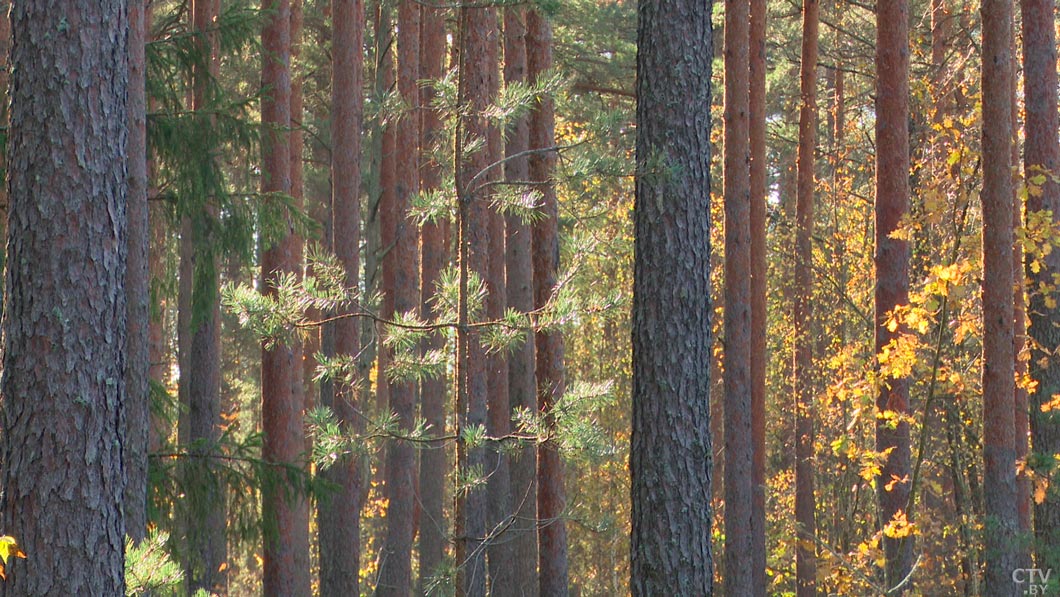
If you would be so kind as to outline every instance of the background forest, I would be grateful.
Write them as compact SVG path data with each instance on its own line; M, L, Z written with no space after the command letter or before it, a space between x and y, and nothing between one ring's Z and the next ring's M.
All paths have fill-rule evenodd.
M1060 593L1060 492L1052 483L1060 456L1060 361L1056 288L1060 281L1056 22L1052 2L1025 0L1013 18L1011 1L815 1L640 2L640 64L666 64L667 39L688 44L699 70L638 80L638 5L630 0L455 4L412 0L265 0L263 9L242 0L132 1L42 8L16 2L0 26L8 157L3 482L2 594L84 594L359 595L652 595L661 585L680 595L992 595ZM45 166L27 162L28 131L51 121L34 102L33 73L96 68L82 46L51 42L89 22L127 25L129 39L115 55L127 55L128 117L105 142L127 158L128 250L125 281L81 280L89 294L123 288L128 330L105 341L122 345L113 371L89 357L65 383L112 388L124 371L124 415L79 398L35 412L33 399L58 392L32 374L51 355L23 322L52 321L60 332L110 329L32 298L55 290L22 282L68 252L24 249L37 230L65 240L86 212L33 211ZM652 262L653 238L687 240L695 234L651 210L650 193L688 174L637 143L667 126L650 120L656 115L706 135L703 175L681 192L710 232L687 253L706 316L681 311L668 262ZM656 316L651 306L704 332L687 342L712 353L682 374L710 392L652 416L639 358L683 348L646 343L639 327ZM113 543L120 527L93 530L40 497L82 491L89 509L122 486L127 552L81 568L52 555L58 528L86 546ZM636 442L653 431L684 447L671 488L694 506L655 527L643 516L655 460L663 471L672 453ZM38 468L55 435L90 428L121 438L99 466L90 437ZM706 569L706 580L651 559L650 533L663 545L710 531L710 541L674 558ZM55 109L75 122L110 122L63 95ZM704 443L664 431L682 416L704 424ZM105 155L73 151L83 171L102 173ZM53 473L97 468L103 476L53 482ZM84 186L53 184L57 204ZM704 82L684 96L683 80Z

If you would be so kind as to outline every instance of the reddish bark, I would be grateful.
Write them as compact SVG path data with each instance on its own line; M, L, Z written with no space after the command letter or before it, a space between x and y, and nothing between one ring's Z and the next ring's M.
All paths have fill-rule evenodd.
M794 290L794 323L795 443L796 458L795 469L795 517L799 542L796 548L796 592L799 597L816 596L816 535L813 458L814 454L813 310L812 299L813 288L812 249L811 240L814 222L815 156L817 117L816 71L818 51L819 0L803 0L803 33L801 63L801 96L797 175L796 224Z
M428 580L440 569L449 539L444 513L445 475L449 467L444 443L439 442L420 452L419 502L422 508L419 536L419 593L425 593ZM434 302L436 284L448 261L447 221L426 222L421 228L421 245L420 264L421 290L420 315L426 322L437 318ZM420 80L435 81L443 77L446 55L446 30L443 10L425 6L421 8ZM429 85L421 88L421 113L420 146L421 152L420 185L423 190L437 190L442 184L441 165L426 157L430 148L446 140L437 138L442 134L441 113L431 107L435 94ZM441 436L446 434L445 412L446 382L443 376L424 379L421 383L421 416L430 427L430 434ZM444 334L432 334L426 343L427 349L442 350L445 344Z
M289 0L263 0L263 8L268 10L262 35L263 83L265 91L262 101L262 121L266 128L263 140L263 193L289 193L291 189L289 140L286 132L291 125L291 85L290 62L291 40L291 6ZM302 347L296 339L262 350L262 415L264 436L263 460L282 466L304 467L303 390L301 380ZM305 497L296 490L292 493L281 476L279 482L264 487L262 505L265 530L264 553L264 594L300 597L310 593L308 550L308 507ZM279 274L300 272L301 240L290 231L265 249L262 255L263 288L268 295L274 293Z
M538 576L536 450L532 443L519 448L511 460L511 495L516 517L508 532L513 543L512 572L514 585L522 588L523 595L538 595L539 589ZM510 215L506 217L506 286L508 307L526 313L534 309L531 225L518 216ZM513 410L522 408L535 413L538 408L535 380L535 355L533 337L528 337L526 341L513 348L509 357L508 383L510 405ZM506 84L525 82L527 66L526 29L526 10L522 7L510 7L504 12L504 76ZM520 184L529 180L529 158L522 153L529 149L529 125L527 116L518 117L509 127L506 148L505 178L509 183Z
M545 94L531 112L529 128L529 148L538 152L530 156L529 165L530 177L541 194L541 217L532 228L535 309L547 304L556 286L559 266L558 205L556 194L551 181L556 159L555 151L540 151L555 146L553 99ZM555 443L548 441L539 446L538 454L539 577L540 590L543 595L558 596L566 595L568 590L567 532L565 523L566 497L564 483L564 465ZM536 377L539 407L549 424L553 424L551 409L565 392L564 343L561 333L552 331L536 333ZM552 67L552 30L547 18L535 9L527 12L527 77L532 84L538 82Z
M726 592L733 595L752 595L753 574L748 574L747 563L752 561L753 497L753 452L751 410L751 270L749 110L749 1L727 0L725 10L724 204L725 226L724 392L725 490L725 570L724 579Z
M985 558L984 595L1007 595L1012 593L1011 571L1016 567L1018 515L1016 500L1014 430L1013 287L1012 264L1013 235L1012 222L1011 152L1012 133L1010 88L1013 64L1011 52L1012 16L1012 0L984 0L982 6L983 28L983 89L982 138L983 188L981 193L983 216L983 382L984 459L983 482L984 492Z
M888 327L888 319L897 306L909 304L909 248L907 242L891 236L909 210L909 85L908 8L905 0L880 3L877 7L878 35L876 53L877 80L876 93L876 230L875 349L877 354L907 331L902 325L892 332ZM906 420L878 419L876 426L876 448L878 452L891 451L876 482L880 511L880 526L887 525L900 513L908 514L910 463L909 426ZM886 558L885 577L888 587L895 587L907 576L912 567L913 543L911 539L897 539L884 536L883 543ZM909 379L889 377L884 380L877 398L877 408L880 413L894 412L898 417L907 415L909 408Z
M408 219L408 208L419 187L418 161L419 45L419 5L413 0L403 0L398 6L398 89L408 110L397 122L396 152L393 157L395 170L395 185L390 204L380 206L393 222L393 240L383 258L384 292L390 294L395 316L418 311L420 300L417 278L416 257L418 240L414 223ZM386 447L387 535L383 546L377 595L407 595L411 589L411 554L414 531L416 463L413 447L408 442L390 440ZM397 416L398 424L403 431L410 431L414 425L415 409L414 383L407 380L391 380L387 374L389 410Z
M752 504L751 532L752 550L751 558L752 595L765 595L767 591L766 568L765 498L766 485L765 468L766 372L767 364L767 277L768 273L766 239L766 127L766 48L765 43L766 21L766 0L751 0L749 14L749 109L750 191L751 330L751 434L753 447Z

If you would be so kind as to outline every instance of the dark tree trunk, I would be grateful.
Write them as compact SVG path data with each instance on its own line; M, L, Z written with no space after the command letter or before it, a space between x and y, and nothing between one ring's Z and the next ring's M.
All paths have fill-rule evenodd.
M733 595L752 595L753 575L748 573L747 566L752 560L753 465L751 379L751 273L749 133L749 4L746 0L727 0L725 14L724 201L725 223L724 396L725 494L725 591Z
M2 438L3 533L15 536L31 560L10 565L0 595L123 595L125 525L123 516L126 346L126 158L128 61L126 2L112 0L93 3L62 1L18 3L12 9L12 111L9 144L9 226L6 306L3 319Z
M508 531L513 544L512 569L513 585L522 589L520 594L527 597L539 595L537 528L537 450L533 444L525 444L514 453L511 460L511 496L515 519ZM518 216L509 214L506 218L506 290L508 307L524 313L530 312L534 309L531 225ZM535 382L535 354L533 338L529 336L526 341L516 346L509 354L508 384L510 405L513 411L520 409L537 412L538 406ZM506 84L525 83L527 73L526 8L510 7L504 13L504 76ZM529 149L529 122L523 115L512 122L507 134L505 174L506 180L513 185L529 181L529 158L525 155L519 156Z
M814 324L813 303L812 237L814 222L815 159L817 118L816 84L819 0L803 0L803 32L801 62L801 98L799 131L794 272L794 323L795 445L795 516L798 540L796 548L796 594L800 597L813 597L816 593L816 533L813 459L814 455L814 398L813 335Z
M541 594L553 597L568 595L568 577L566 507L563 461L554 442L548 441L540 445L538 452L539 579ZM530 156L529 165L530 178L540 191L542 216L533 226L532 230L535 309L543 307L552 295L556 286L559 265L558 208L556 193L551 181L557 154L552 151L539 151ZM553 331L536 333L536 378L539 407L549 425L554 424L550 411L565 392L564 343L561 333ZM535 9L527 12L527 54L528 80L535 84L552 69L552 28L546 17ZM531 150L541 150L554 146L554 107L552 97L542 96L531 113L529 128L529 146Z
M473 274L483 281L488 275L489 241L489 192L481 177L473 179L488 167L488 151L484 146L466 154L462 143L457 146L458 168L457 176L460 266L459 321L457 340L457 407L459 423L458 436L467 429L486 428L488 375L485 351L479 329L469 329L469 278ZM489 43L496 43L496 23L495 8L463 7L461 11L460 69L460 96L463 104L469 106L469 114L462 119L462 133L476 139L487 139L488 125L485 111L491 103L491 77L498 76L489 69ZM457 503L456 558L458 565L457 592L468 597L486 596L486 567L484 548L488 505L485 489L473 487L460 492ZM482 446L467 447L462 439L457 442L460 475L486 470L485 450Z
M128 219L128 246L126 284L127 313L126 436L124 445L127 482L125 497L125 513L127 533L136 543L144 539L147 529L147 483L150 387L149 382L149 366L150 281L148 263L149 242L148 179L146 134L145 23L146 4L144 0L128 0L129 35L128 42L129 59L127 167L128 187L127 215Z
M1013 243L1010 145L1012 140L1010 85L1013 63L1011 52L1012 16L1012 0L984 0L982 7L983 29L983 93L982 136L983 188L981 193L983 214L983 380L984 462L983 481L984 493L985 559L984 596L1012 595L1012 570L1016 567L1018 515L1016 501L1014 430L1013 301L1012 251Z
M390 293L395 316L418 312L420 303L416 262L418 237L414 222L408 218L408 211L413 197L419 190L418 155L419 129L418 107L419 101L419 5L413 0L403 0L398 7L398 90L408 111L397 122L395 165L395 186L392 195L393 203L381 205L381 209L388 211L394 226L394 237L383 259L384 292ZM416 462L413 446L406 441L390 440L386 447L386 459L387 533L381 556L377 595L406 596L411 591L411 554L414 534ZM387 372L388 391L389 409L397 418L399 427L405 432L411 431L415 423L415 384L408 379L391 380ZM387 350L389 361L393 356L391 350Z
M333 250L344 271L348 288L355 288L359 280L360 209L359 198L360 176L360 136L362 117L362 47L364 31L364 0L332 0L332 60L331 153ZM360 519L363 477L357 456L344 456L322 472L322 476L337 487L335 493L318 501L321 595L359 595L358 579L360 556ZM335 381L332 391L321 393L324 406L329 407L345 430L355 432L363 428L355 408L358 403L355 384L345 384ZM334 351L337 356L355 357L359 351L359 323L351 318L334 322Z
M908 10L906 0L894 0L877 4L876 91L876 159L875 254L876 276L875 299L875 348L877 356L892 342L910 331L901 325L892 333L887 321L897 306L909 304L909 247L907 241L891 237L909 211L909 65ZM877 419L876 426L876 448L878 452L891 451L876 482L881 527L890 524L899 513L908 514L910 466L909 423L902 418ZM911 537L897 539L885 536L883 540L886 561L884 578L888 587L895 587L908 575L912 567L913 541ZM909 379L886 376L876 400L879 413L893 412L898 417L907 416L909 409Z
M1060 174L1060 144L1055 133L1060 127L1057 100L1057 55L1054 22L1055 4L1041 0L1022 0L1025 117L1024 174L1028 180L1045 175L1040 194L1028 193L1026 209L1029 214L1051 209L1055 223L1060 221L1060 185L1052 178ZM1060 310L1046 308L1044 293L1031 292L1029 305L1030 319L1029 335L1031 340L1030 373L1037 385L1029 409L1033 452L1042 455L1060 453L1060 411L1041 412L1041 404L1060 392L1060 357L1055 353L1060 341ZM1060 569L1060 490L1054 485L1041 503L1034 506L1035 556L1040 568ZM1044 266L1037 274L1028 267L1027 272L1031 289L1041 284L1053 285L1054 275L1060 273L1060 254L1055 251L1044 258Z
M712 465L709 406L710 370L712 355L710 260L710 129L712 34L711 2L680 0L661 2L642 0L639 4L638 42L637 169L634 218L636 246L632 330L633 360L633 410L630 467L632 492L631 588L633 596L682 595L710 596L713 592L713 564L711 552L712 511L710 505Z
M767 278L768 272L766 234L767 167L766 160L766 44L766 0L751 0L749 34L749 108L750 190L751 328L751 420L753 452L753 472L751 534L752 548L751 561L752 595L766 595L766 564L765 493L766 488L765 465L766 459L765 444L767 343Z
M263 193L291 193L289 130L291 125L290 22L291 8L289 0L263 0L263 8L270 10L266 18L262 38L263 75L262 121L266 128L263 140ZM264 437L263 459L279 470L284 466L304 467L305 444L303 423L302 348L296 340L262 350L262 413ZM276 483L267 485L263 491L264 547L264 594L298 597L310 593L308 546L308 505L299 488L290 488L281 474ZM301 259L301 240L291 231L264 249L262 257L263 290L271 295L281 274L299 272Z
M446 485L445 476L449 468L445 442L436 442L420 452L419 502L422 508L419 529L419 594L425 594L430 578L439 572L449 539L444 510ZM434 298L437 283L449 260L448 224L445 220L425 223L421 228L421 247L420 262L421 292L420 315L426 321L437 320ZM440 111L431 107L435 94L429 85L421 88L421 114L420 146L421 154L420 183L423 190L438 190L442 184L442 165L429 158L431 148L445 141ZM424 6L421 10L420 79L430 81L438 81L444 75L446 52L446 30L443 10ZM446 429L446 381L442 375L421 380L421 415L434 436L444 436ZM445 345L444 335L435 333L426 342L426 349L442 350Z

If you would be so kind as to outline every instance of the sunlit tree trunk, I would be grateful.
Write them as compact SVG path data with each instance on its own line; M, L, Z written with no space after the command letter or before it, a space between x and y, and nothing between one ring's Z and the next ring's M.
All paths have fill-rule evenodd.
M444 510L445 480L449 465L445 441L430 444L420 452L419 502L422 509L419 527L419 593L425 594L429 579L439 571L449 539ZM420 232L420 269L421 289L420 316L425 321L435 320L438 316L434 300L437 283L449 260L448 222L444 220L423 223ZM436 94L430 85L421 86L421 113L420 148L421 152L420 183L423 191L438 190L442 184L442 165L431 159L431 149L438 144L445 143L440 110L431 106ZM444 74L446 54L446 30L443 10L423 5L420 34L420 80L437 82ZM446 382L444 376L424 378L421 383L421 415L433 436L444 436L446 431ZM427 349L440 350L445 346L444 334L434 332L425 343Z
M528 443L514 454L511 461L511 495L515 518L508 532L513 543L512 573L514 586L521 588L521 596L538 596L537 493L536 471L537 463L537 449ZM531 229L530 224L517 215L507 215L506 220L506 284L508 307L526 313L534 310ZM535 376L535 354L533 337L529 336L526 341L514 347L509 356L509 398L512 411L522 408L534 413L538 410ZM527 72L526 23L526 9L522 7L509 7L504 12L504 77L507 84L526 82ZM528 156L522 154L529 149L529 125L527 116L520 116L509 125L506 148L505 178L511 184L520 184L530 180Z
M815 156L817 116L816 93L816 72L818 49L819 0L803 0L803 32L801 62L801 98L797 171L794 314L795 335L794 373L795 395L795 449L796 453L795 476L795 517L797 529L796 564L797 596L802 597L816 596L816 535L813 458L814 454L814 429L813 306L812 236L814 223Z
M710 260L710 127L712 38L711 1L683 0L664 2L643 0L638 5L637 112L634 291L632 325L633 366L631 455L630 460L632 511L631 562L631 593L636 597L691 595L707 597L713 594L713 563L711 549L712 510L710 505L712 465L709 398L712 351Z
M93 2L55 0L15 3L12 12L12 107L8 146L9 229L3 333L2 418L2 523L3 534L14 536L33 560L12 564L0 589L2 596L123 595L125 526L123 511L124 471L126 311L126 137L129 124L126 99L129 76L127 3L121 0Z
M983 188L981 194L983 214L983 413L985 566L984 596L1011 595L1013 590L1012 570L1016 567L1018 515L1015 472L1014 423L1013 301L1012 252L1013 246L1011 168L1010 156L1012 135L1010 88L1013 64L1011 52L1012 16L1012 0L984 0L982 7L983 29L983 87L982 138Z
M267 130L263 133L262 188L264 193L291 193L290 149L287 131L291 125L291 80L290 61L291 41L291 0L263 0L263 8L268 9L262 36L263 84L262 121ZM277 465L303 467L305 443L303 425L302 348L298 340L290 340L262 350L262 378L263 460ZM297 597L309 594L308 527L308 506L305 497L288 487L282 475L277 481L264 487L262 513L264 520L264 594ZM285 235L266 246L262 256L263 288L266 294L274 294L279 276L289 273L299 274L301 260L301 242L291 228Z
M568 589L568 574L566 514L566 494L564 484L564 465L555 443L548 441L540 445L538 453L539 576L540 590L543 595L566 596ZM531 179L541 193L541 219L535 222L532 230L535 308L541 308L547 303L556 286L559 266L558 205L555 190L551 182L557 155L551 151L539 151L530 156L529 165ZM549 411L565 391L564 342L561 333L552 331L536 333L536 376L539 407L549 425L555 424ZM527 12L527 49L528 79L532 84L542 80L552 67L552 29L547 17L535 9ZM552 147L555 142L553 100L547 95L539 98L530 115L529 144L533 151Z

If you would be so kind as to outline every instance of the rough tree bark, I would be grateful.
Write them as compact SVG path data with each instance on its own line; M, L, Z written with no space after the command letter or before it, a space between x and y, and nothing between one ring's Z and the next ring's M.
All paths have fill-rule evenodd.
M1024 53L1024 87L1025 109L1024 176L1029 180L1045 175L1040 194L1028 194L1026 208L1029 214L1051 209L1055 222L1060 221L1060 186L1054 178L1060 174L1060 144L1055 133L1060 126L1057 102L1056 40L1054 26L1055 4L1041 0L1021 0ZM1041 292L1032 292L1029 297L1031 351L1030 374L1038 386L1031 398L1030 417L1033 451L1037 454L1049 455L1060 452L1060 415L1056 409L1044 414L1041 410L1041 404L1060 392L1060 357L1054 352L1060 344L1060 311L1045 307L1046 295ZM1053 489L1048 492L1044 501L1034 507L1035 556L1041 568L1060 569L1060 490ZM1060 257L1055 250L1043 259L1044 267L1037 273L1028 267L1027 274L1032 290L1043 284L1051 287L1055 275L1060 273Z
M359 201L362 106L364 0L332 0L332 103L331 107L332 243L336 258L342 265L348 287L355 288L359 280L360 207ZM318 501L318 513L321 595L359 595L360 528L363 476L358 457L345 455L322 472L322 476L338 488L335 493ZM322 401L345 429L356 432L364 427L355 409L358 403L356 385L335 382L330 392L321 392ZM340 319L334 323L334 348L336 356L356 357L360 349L359 323L352 319Z
M419 502L422 508L419 529L419 580L418 593L425 594L430 577L439 572L449 539L444 512L445 475L449 467L445 442L437 442L420 451ZM443 220L423 224L420 231L421 239L420 269L421 287L420 315L424 321L437 320L434 300L436 285L449 260L448 223ZM423 190L438 190L442 184L442 165L429 158L429 149L444 141L440 111L431 106L435 96L433 88L428 85L421 87L421 115L420 146L421 152L420 185ZM422 6L421 11L420 80L437 81L444 75L446 54L446 29L443 9ZM444 436L446 429L445 404L447 395L444 375L424 379L421 383L421 415L433 435ZM441 350L445 345L444 334L434 333L426 342L426 349Z
M1011 168L1010 148L1012 136L1010 85L1013 64L1012 47L1012 0L985 0L982 4L983 36L982 78L983 82L982 144L983 186L981 194L983 214L983 278L982 291L984 336L983 345L983 412L985 563L984 596L1012 595L1012 570L1016 567L1018 515L1016 501L1014 430L1013 300L1012 251L1013 246Z
M538 452L539 579L541 594L554 597L568 595L567 529L565 519L566 499L564 484L564 465L555 443L549 441L540 445ZM556 286L559 264L558 209L556 194L551 179L557 157L554 151L538 151L530 156L529 165L530 177L540 192L542 217L532 226L534 293L535 308L541 308L547 303ZM539 408L551 426L550 409L565 393L564 344L562 335L557 332L538 332L536 336L536 378ZM552 29L547 17L535 9L527 12L527 62L529 83L538 83L552 67ZM530 116L529 141L531 150L540 150L554 146L554 102L548 95L540 97Z
M395 184L391 205L382 205L380 209L389 211L394 227L394 238L383 258L384 292L391 293L395 317L419 310L420 300L416 262L418 237L414 222L409 219L408 212L413 196L418 193L419 91L417 84L419 76L419 5L413 0L402 0L398 7L398 89L407 111L397 121L395 164ZM386 538L380 558L379 582L376 591L377 595L406 596L411 590L411 556L414 533L416 462L413 446L407 442L392 439L386 445L385 492L388 500ZM415 423L415 383L408 379L392 380L387 373L389 410L397 416L398 426L405 432L411 431ZM393 358L393 349L387 349L388 361Z
M56 0L13 5L12 106L9 146L9 226L6 306L3 319L2 434L2 529L16 538L31 559L29 565L11 565L0 588L1 595L124 595L124 472L122 443L125 430L126 242L126 160L128 60L126 1L112 0L92 3Z
M891 237L909 211L909 73L908 8L905 0L893 0L877 4L876 164L875 247L876 284L875 291L875 351L880 354L886 346L908 331L902 324L893 332L888 328L888 319L897 306L909 304L909 247L907 241ZM909 424L904 418L909 410L909 379L886 376L882 381L876 407L880 413L893 413L897 418L879 418L876 423L876 451L890 452L876 481L881 526L887 525L900 513L908 514L910 463ZM895 587L909 574L913 561L913 542L911 538L898 539L885 536L883 542L886 560L885 579L888 587Z
M713 594L713 563L711 551L712 510L710 504L712 465L709 406L710 366L712 358L710 259L710 129L712 34L711 1L684 0L638 2L637 114L634 299L632 321L633 369L633 410L630 466L632 491L631 590L635 597Z
M145 77L146 5L145 0L128 0L129 36L128 40L129 60L127 165L128 189L127 213L128 219L126 291L127 309L126 429L124 446L127 483L125 494L126 532L136 543L144 539L147 529L147 483L150 387L149 376L150 279L148 264L149 241L148 178L146 132L146 81ZM5 15L0 17L0 22L9 22Z
M511 460L511 493L515 519L508 531L513 545L512 573L514 586L520 588L522 596L528 597L540 594L538 577L536 447L530 443L519 448ZM527 314L534 309L531 228L530 224L517 215L507 215L506 220L506 284L508 307ZM510 352L508 376L510 405L513 411L520 409L537 412L538 406L535 382L535 354L533 338L529 337ZM526 12L525 7L509 7L504 12L504 77L507 84L524 83L527 75ZM530 178L528 157L522 153L529 149L529 121L522 115L511 123L507 134L505 176L509 184L525 184Z
M798 597L816 596L816 535L813 457L814 418L813 399L813 311L812 304L813 280L811 240L814 222L815 154L817 118L816 89L816 74L818 50L819 0L803 0L803 33L801 63L801 94L797 175L794 314L795 336L794 350L796 483L795 514L798 537L796 552L796 580Z
M291 31L289 0L263 0L263 8L268 10L262 36L263 74L262 122L266 129L263 138L263 193L291 193L289 140L287 132L291 125L291 84L290 65ZM262 351L262 415L264 436L263 459L279 470L286 466L303 467L305 443L303 423L302 350L299 342L292 340ZM302 596L310 593L308 546L308 507L305 497L286 485L286 479L282 474L275 483L267 485L263 490L264 548L264 591L265 595ZM301 240L291 231L265 248L262 257L263 287L266 293L274 293L279 275L299 272L301 259Z

